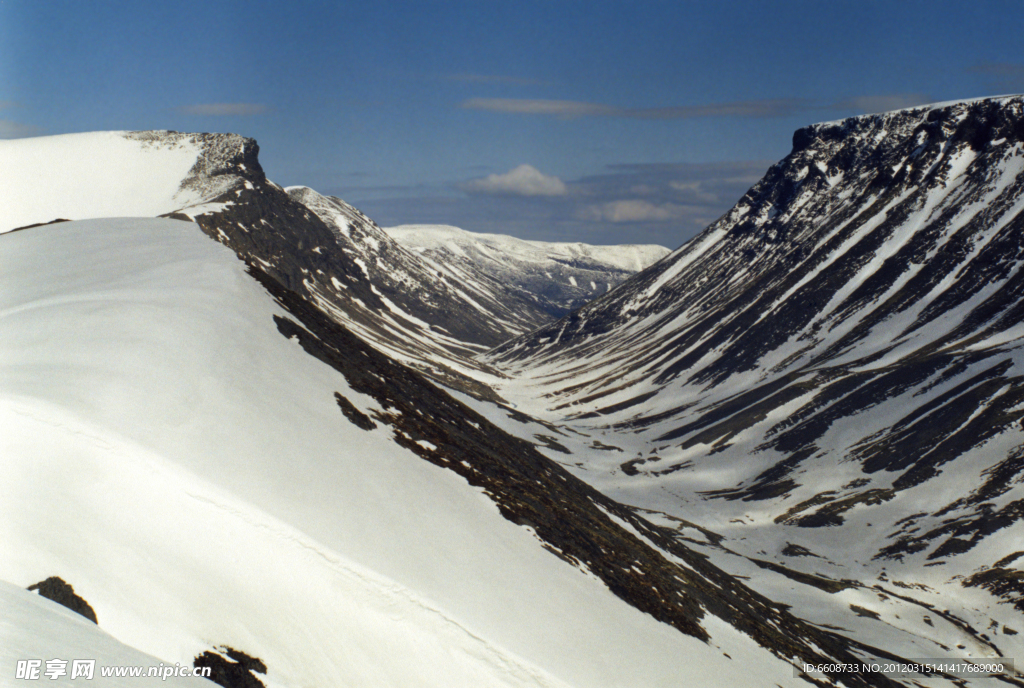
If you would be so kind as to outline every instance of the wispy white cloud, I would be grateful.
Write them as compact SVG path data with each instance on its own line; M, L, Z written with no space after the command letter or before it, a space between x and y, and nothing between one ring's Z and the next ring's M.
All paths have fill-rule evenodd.
M877 113L910 108L934 102L932 98L926 94L920 93L907 93L905 94L877 95L873 96L859 96L846 99L837 102L832 105L832 109L841 110L853 110L865 113Z
M573 118L591 116L612 116L616 115L616 109L608 106L584 102L557 100L496 98L471 98L461 104L461 108L505 113L546 115L564 118Z
M12 139L30 137L42 134L42 129L33 125L24 124L8 120L0 119L0 139Z
M460 186L465 192L495 195L526 196L564 196L567 192L567 188L564 182L556 176L545 175L531 165L523 164L503 174L493 174L464 183Z
M266 105L255 103L208 103L206 104L197 104L180 107L179 112L189 115L206 116L250 116L265 113L268 109Z
M703 181L682 181L674 180L668 182L668 186L671 190L692 196L695 200L705 203L716 203L720 200L717 195L705 189Z
M855 96L825 104L802 98L783 98L715 103L701 105L633 108L580 101L502 98L471 98L461 103L461 108L504 113L549 116L565 119L596 117L660 120L711 118L737 118L760 119L775 118L822 111L854 111L858 113L874 113L909 108L933 102L933 98L923 93L903 93L897 94ZM1014 65L994 65L991 71L1002 75L1003 80L1008 82L1018 78L1024 89L1024 67L1020 67L1020 73L1013 69Z
M692 106L678 106L647 108L625 108L590 102L559 100L495 98L471 98L461 104L461 108L516 114L548 115L566 119L585 117L609 117L643 119L687 119L707 117L730 117L763 118L788 116L809 109L811 101L795 98L787 98L732 102Z
M760 100L721 103L693 106L630 109L626 110L627 116L646 119L683 119L707 117L773 118L789 116L807 110L811 107L810 101L798 98L778 98Z
M688 207L672 203L653 203L649 201L640 199L618 200L605 203L586 206L577 211L580 220L603 222L609 222L618 224L627 223L662 222L681 219L689 214Z

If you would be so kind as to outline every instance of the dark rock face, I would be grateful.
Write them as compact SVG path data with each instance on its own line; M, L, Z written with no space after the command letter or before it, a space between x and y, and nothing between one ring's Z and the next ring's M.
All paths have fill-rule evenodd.
M266 675L267 667L260 659L252 657L238 650L226 646L217 651L205 651L194 659L193 666L197 668L211 668L210 680L226 688L265 688L265 684L256 677L253 672Z
M59 218L46 222L35 223L13 229L6 233L11 233L24 230L50 225L57 224L70 221L67 219L62 218Z
M26 588L31 591L37 591L39 595L62 605L98 625L96 613L86 601L75 593L73 587L58 577L53 576Z
M367 430L371 430L377 427L375 423L365 414L360 411L346 398L339 393L335 393L336 400L344 416L351 422L362 429Z

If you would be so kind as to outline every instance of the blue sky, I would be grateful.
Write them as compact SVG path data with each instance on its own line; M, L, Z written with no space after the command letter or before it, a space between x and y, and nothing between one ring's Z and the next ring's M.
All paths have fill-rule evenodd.
M0 137L13 137L111 129L160 129L237 132L259 140L264 170L282 185L304 184L352 202L384 225L421 222L454 224L470 230L509 233L526 238L597 243L659 243L674 248L726 211L771 164L789 152L793 130L810 123L924 103L1024 91L1024 2L819 2L538 0L445 2L264 2L260 0L144 3L95 0L0 0Z

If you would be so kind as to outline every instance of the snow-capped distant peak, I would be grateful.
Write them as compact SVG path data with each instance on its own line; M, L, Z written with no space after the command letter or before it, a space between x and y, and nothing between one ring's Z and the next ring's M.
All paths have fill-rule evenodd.
M507 235L471 232L451 225L429 225L411 224L385 228L383 229L406 247L426 250L446 247L487 246L520 259L541 262L585 259L610 268L634 272L641 270L669 253L667 248L654 244L594 245L577 242L550 242L522 239Z
M506 235L474 233L450 225L403 225L383 230L404 247L440 264L472 266L504 284L512 285L532 295L549 315L558 317L605 293L629 277L667 255L670 250L656 245L597 246L580 243L563 243L526 240Z

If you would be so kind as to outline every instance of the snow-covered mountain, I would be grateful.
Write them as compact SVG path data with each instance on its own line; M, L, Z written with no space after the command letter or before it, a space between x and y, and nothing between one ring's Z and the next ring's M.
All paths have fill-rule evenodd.
M162 131L89 133L9 141L0 148L0 168L12 171L3 182L3 206L14 208L0 225L0 232L59 219L160 215L197 222L209 236L233 249L244 260L269 272L273 278L313 299L333 317L398 358L455 387L483 395L489 392L476 378L488 379L494 373L470 356L536 325L543 313L522 308L523 316L515 321L506 311L488 312L488 305L467 296L465 288L453 289L448 282L415 265L417 259L382 236L385 250L376 250L372 241L345 241L346 235L266 178L258 159L258 145L251 139L225 134L186 134Z
M511 236L475 233L445 225L403 225L383 230L402 245L437 266L438 270L459 280L478 281L481 273L526 295L552 317L560 317L605 293L625 280L668 254L670 250L658 245L595 246L579 243L558 243L522 240Z
M38 642L23 625L44 623L42 607L26 611L23 597L6 594L2 644L17 653L82 653L66 658L123 661L135 650L176 666L217 648L266 668L265 685L624 686L739 685L755 669L778 685L799 684L793 665L889 655L805 622L712 564L677 534L603 494L462 402L487 398L445 391L402 362L429 354L432 376L458 353L415 339L412 326L385 336L338 305L378 290L353 254L331 250L352 219L328 225L317 212L265 179L248 138L165 133L68 136L68 151L93 151L111 139L120 150L75 185L56 168L50 188L43 173L7 183L23 204L0 238L0 455L0 578L20 588L55 575L70 583L96 612L101 629L128 648L64 624L51 625L54 645ZM62 146L46 138L37 154L25 140L3 155L24 170L60 159ZM110 177L130 176L152 201L121 200ZM150 189L140 180L168 157L182 180L160 173ZM76 218L160 211L161 218ZM21 681L5 668L0 683L19 686ZM854 684L886 683L878 677L852 679Z
M531 327L500 289L509 265L541 271L556 249L425 232L410 251L345 202L297 186L285 191L266 179L250 138L165 132L95 134L0 143L0 168L19 172L3 181L0 233L0 578L20 587L59 575L95 608L100 629L68 625L40 600L0 586L2 658L76 650L114 661L181 663L214 649L257 657L267 686L675 686L802 685L801 664L928 658L1009 658L1020 652L1021 421L1017 301L1024 153L1022 99L1010 98L918 109L819 125L796 132L793 152L706 233L567 317L474 358L490 337ZM892 675L830 672L846 685L894 685ZM913 685L982 685L987 677L915 676ZM589 248L561 249L579 264L611 263ZM0 685L23 685L5 668ZM24 629L46 626L44 643Z
M258 160L257 142L235 135L157 131L89 133L8 141L0 150L0 168L6 170L0 200L11 211L0 219L0 232L61 219L160 215L196 221L210 236L235 250L245 261L261 266L282 282L316 300L337 322L342 322L395 357L452 387L486 395L495 373L473 355L552 320L552 304L489 270L452 270L404 249L358 210L336 198L325 197L303 186L285 190L268 180ZM534 282L533 289L543 292L544 286Z
M909 639L919 639L935 653L1022 654L1024 461L1024 98L1016 96L925 107L810 126L795 132L792 153L770 169L727 215L677 251L612 292L559 321L498 347L485 358L510 376L499 391L522 411L562 428L565 465L618 500L706 528L715 535L704 549L720 567L751 578L751 586L800 610L804 619L843 627L851 637L881 639L907 657Z

